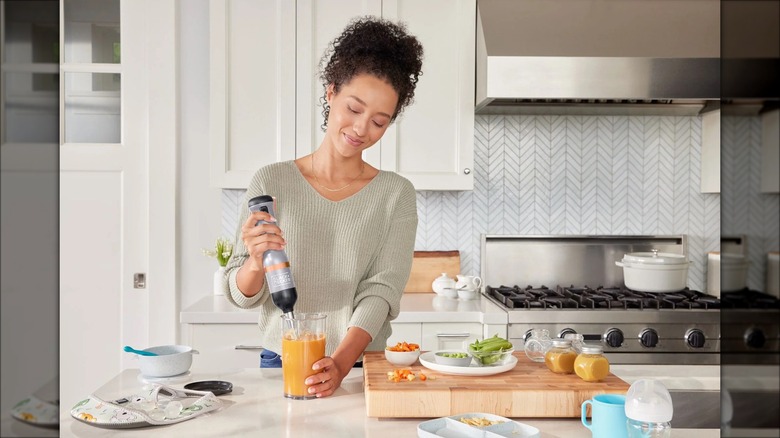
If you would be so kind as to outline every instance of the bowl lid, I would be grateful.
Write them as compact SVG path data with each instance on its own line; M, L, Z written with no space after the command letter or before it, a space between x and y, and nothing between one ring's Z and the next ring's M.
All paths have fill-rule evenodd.
M681 265L689 263L686 256L678 254L653 251L651 252L637 252L624 254L623 263L637 263L651 265Z

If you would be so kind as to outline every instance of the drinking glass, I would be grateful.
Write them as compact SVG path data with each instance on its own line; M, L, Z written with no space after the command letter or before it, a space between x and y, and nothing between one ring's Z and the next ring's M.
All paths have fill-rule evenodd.
M325 356L326 338L325 334L326 322L326 315L321 313L297 313L293 315L287 314L282 315L282 361L284 396L289 398L302 400L316 398L314 394L308 394L308 386L304 383L306 378L317 373L317 371L312 370L312 365Z

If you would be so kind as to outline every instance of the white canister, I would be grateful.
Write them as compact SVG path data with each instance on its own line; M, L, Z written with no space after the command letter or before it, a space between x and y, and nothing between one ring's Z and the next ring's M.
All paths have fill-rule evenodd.
M721 292L732 292L741 290L747 288L747 276L749 263L745 256L741 254L729 253L722 253L720 256L720 268L721 272L720 285Z
M769 252L767 256L766 294L767 293L780 299L780 252Z
M720 252L708 252L707 273L707 279L706 288L707 294L712 295L716 297L720 297L721 287L721 279Z

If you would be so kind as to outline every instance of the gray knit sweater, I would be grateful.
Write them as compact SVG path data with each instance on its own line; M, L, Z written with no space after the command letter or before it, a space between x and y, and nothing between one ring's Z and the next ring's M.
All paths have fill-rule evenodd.
M227 296L232 303L241 308L260 307L259 326L263 347L281 354L281 312L269 298L267 285L255 296L248 298L237 288L236 273L249 255L240 237L240 228L249 214L246 200L264 194L276 197L276 218L287 242L286 249L298 295L295 312L322 312L327 314L326 355L332 354L351 326L360 327L373 337L367 350L383 350L391 333L390 321L398 316L402 292L410 274L417 224L416 196L413 185L406 179L392 172L382 171L357 193L341 201L335 202L322 197L307 181L292 160L269 165L258 170L251 181L241 208L233 258L229 261L226 271L230 292Z

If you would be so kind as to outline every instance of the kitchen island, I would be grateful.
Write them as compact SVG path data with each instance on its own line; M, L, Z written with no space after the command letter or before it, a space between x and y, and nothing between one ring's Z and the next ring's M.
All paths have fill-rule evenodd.
M280 369L251 368L216 371L194 369L190 374L161 382L179 389L188 382L202 380L223 380L233 382L234 392L218 397L224 403L221 409L178 424L137 429L103 429L82 423L72 418L65 411L61 418L60 437L135 437L142 436L169 437L262 436L311 437L417 437L417 425L427 419L379 419L367 417L363 387L363 370L358 368L353 369L333 396L321 399L301 401L285 399L282 395L282 374ZM695 377L703 389L719 389L717 367L701 366L677 367L677 372L662 366L615 365L614 372L629 383L639 378L665 376L667 386L677 380ZM591 434L577 419L541 419L523 418L515 420L540 428L542 437L590 438ZM94 392L101 398L111 400L127 396L141 389L144 384L137 369L126 369ZM674 429L673 437L701 438L720 437L718 429Z

